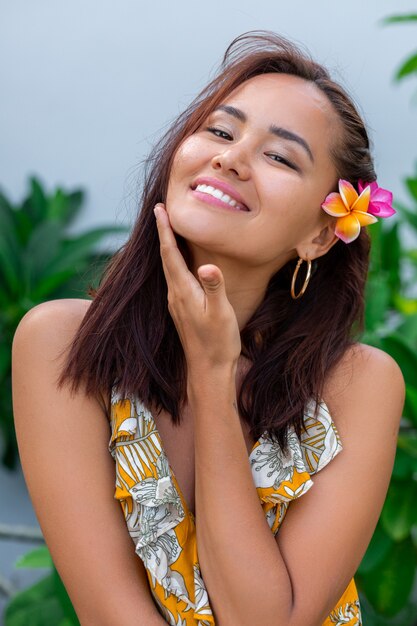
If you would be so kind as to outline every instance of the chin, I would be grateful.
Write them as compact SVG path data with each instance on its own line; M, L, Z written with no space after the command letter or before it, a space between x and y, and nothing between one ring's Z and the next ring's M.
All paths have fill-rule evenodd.
M197 244L220 244L224 239L225 232L224 223L216 213L207 211L189 203L184 203L181 207L173 205L169 210L167 210L173 232Z

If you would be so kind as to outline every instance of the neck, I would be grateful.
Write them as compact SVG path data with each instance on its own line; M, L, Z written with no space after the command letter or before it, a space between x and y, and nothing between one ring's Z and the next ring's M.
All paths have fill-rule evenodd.
M263 300L271 277L288 261L288 257L274 259L273 263L251 266L243 264L241 259L237 260L233 258L220 255L192 244L188 246L190 254L190 270L198 281L197 268L205 264L213 264L219 267L222 272L224 278L227 297L235 312L238 323L239 331L243 329Z

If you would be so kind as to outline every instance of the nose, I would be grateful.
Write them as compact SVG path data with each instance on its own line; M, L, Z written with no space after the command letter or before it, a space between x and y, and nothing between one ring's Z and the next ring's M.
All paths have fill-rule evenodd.
M250 175L250 166L249 166L247 149L242 145L238 143L234 143L233 145L226 145L222 151L217 153L212 159L211 162L212 168L218 171L231 172L236 177L242 180L247 180Z

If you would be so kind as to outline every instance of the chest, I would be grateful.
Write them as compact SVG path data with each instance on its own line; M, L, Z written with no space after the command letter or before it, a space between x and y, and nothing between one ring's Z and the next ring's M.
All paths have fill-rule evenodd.
M180 414L181 418L181 422L179 426L175 426L169 413L163 410L158 414L153 410L153 417L162 442L162 447L168 459L169 464L176 478L182 494L190 511L195 515L195 459L194 436L194 416L189 406L185 406ZM255 442L251 438L248 425L241 419L240 421L249 456Z

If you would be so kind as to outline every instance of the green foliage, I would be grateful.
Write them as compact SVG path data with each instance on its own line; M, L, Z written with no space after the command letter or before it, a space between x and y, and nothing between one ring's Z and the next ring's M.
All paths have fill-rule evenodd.
M417 177L407 177L405 182L411 197L411 207L398 207L398 220L392 225L378 223L371 228L372 248L366 307L366 335L363 340L382 349L391 355L401 367L406 384L406 400L393 473L388 492L376 531L357 574L358 588L366 597L379 619L390 618L406 609L409 615L417 616L417 609L413 605L411 597L417 566L417 551L414 538L417 527L417 510L415 506L417 494L417 314L412 291L417 273L417 250L404 251L400 234L402 225L406 225L417 233ZM408 263L408 277L406 278L405 263Z
M28 588L17 593L7 605L4 616L4 626L79 626L79 622L65 588L52 561L46 545L25 554L15 565L19 567L42 568L47 567L50 571L46 576Z
M383 509L371 542L355 577L363 601L364 623L371 625L397 624L403 626L414 624L417 617L417 607L413 601L412 593L416 583L417 557L417 506L417 364L417 314L415 286L417 282L417 249L405 250L400 230L405 227L414 232L417 241L417 175L405 178L405 184L410 196L410 207L396 205L398 213L393 224L384 223L381 219L368 230L372 239L371 258L366 297L366 331L361 341L380 348L392 356L400 366L406 385L406 399L401 423L393 472Z
M85 193L81 190L67 192L59 187L51 194L47 194L40 181L32 176L29 192L20 205L14 207L4 193L0 191L0 389L0 429L4 444L2 461L9 469L15 466L17 459L17 451L12 412L11 383L11 348L14 332L23 315L34 306L46 300L70 297L85 298L89 285L95 286L106 261L109 257L109 253L97 251L98 244L108 235L126 231L125 227L108 226L96 228L77 236L69 236L66 231L81 209Z
M396 81L402 80L404 78L417 73L417 53L413 53L413 54L406 58L397 70L394 77ZM409 14L395 15L387 17L382 20L382 24L394 24L415 23L417 20L417 13L411 13Z
M375 532L355 577L362 602L364 624L371 626L383 626L387 625L410 626L417 623L416 584L417 556L417 441L417 246L406 250L401 233L406 229L413 234L413 240L417 242L417 162L415 173L405 177L404 183L410 199L408 206L395 201L397 216L390 224L380 220L369 229L372 240L371 260L367 286L365 323L366 331L361 338L363 342L380 348L392 356L400 366L406 385L406 396L393 471L387 495ZM398 68L395 75L396 82L417 73L417 53L412 53ZM408 23L416 25L417 13L386 17L382 24Z
M417 21L417 14L413 13L409 14L396 15L388 17L387 17L382 20L383 23L388 24L393 23L397 23L412 22Z

